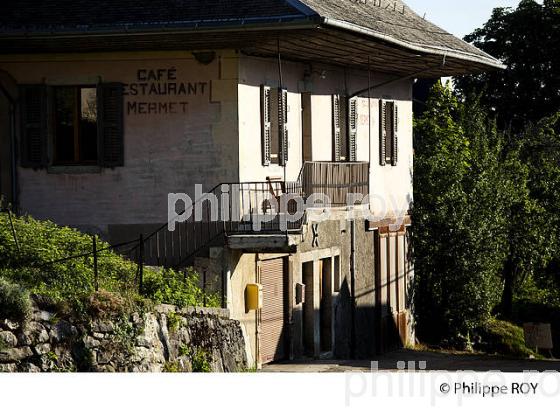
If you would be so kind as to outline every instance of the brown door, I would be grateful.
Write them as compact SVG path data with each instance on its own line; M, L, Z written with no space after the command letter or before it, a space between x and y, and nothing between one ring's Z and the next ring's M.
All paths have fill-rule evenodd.
M263 304L261 312L261 345L260 349L262 364L286 358L286 350L285 346L286 334L286 294L284 258L278 258L280 259L266 260L261 263L261 283L263 287Z

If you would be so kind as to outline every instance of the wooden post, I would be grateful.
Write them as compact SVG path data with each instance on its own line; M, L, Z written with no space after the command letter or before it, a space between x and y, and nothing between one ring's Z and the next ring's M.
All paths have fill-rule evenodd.
M139 280L139 294L142 294L143 290L143 263L144 243L143 234L140 234L139 241L139 254L138 258Z
M93 235L92 239L93 247L93 263L95 287L95 291L99 291L98 269L98 261L97 250L96 235Z
M20 252L21 251L14 224L13 225L12 213L10 209L7 210L10 225L12 233L18 252Z
M221 307L225 309L226 308L227 308L226 302L227 282L227 270L223 268L222 271L222 277L221 296Z
M207 281L206 273L206 269L204 269L203 272L203 306L206 307L207 303L206 286L206 279Z

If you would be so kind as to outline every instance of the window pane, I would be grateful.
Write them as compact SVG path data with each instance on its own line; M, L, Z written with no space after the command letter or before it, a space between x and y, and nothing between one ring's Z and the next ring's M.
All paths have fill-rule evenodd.
M96 88L80 88L80 156L82 161L93 161L97 160L97 103Z
M75 89L72 87L58 87L54 89L55 95L55 157L57 162L74 162L74 113L76 101L75 94Z

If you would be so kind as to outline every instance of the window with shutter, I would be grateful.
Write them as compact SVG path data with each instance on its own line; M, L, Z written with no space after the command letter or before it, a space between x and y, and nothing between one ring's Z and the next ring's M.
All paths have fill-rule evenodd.
M348 160L354 162L357 160L356 142L357 138L358 117L357 108L357 98L355 97L349 100L348 107L349 105L348 112L348 150L349 156Z
M398 106L395 101L393 104L393 112L392 143L392 153L391 162L392 166L396 166L398 158L398 124L399 120L398 113Z
M287 99L287 90L262 85L261 88L261 123L262 145L262 161L263 165L278 164L283 165L288 159Z
M98 85L98 129L99 162L101 166L108 167L124 166L124 146L123 113L123 85L120 83L103 83Z
M380 101L380 165L384 165L389 162L392 166L397 166L398 154L398 108L396 102L392 102Z
M40 85L31 85L27 86L21 86L20 90L21 96L21 112L22 126L21 149L21 165L24 167L31 167L35 168L47 166L47 93L46 86Z
M379 112L380 118L379 125L380 123L379 138L379 145L380 151L379 153L380 165L383 166L386 164L386 140L387 136L386 121L386 111L387 109L386 102L380 99L379 108Z
M333 136L333 161L337 162L341 160L341 142L342 134L340 117L341 111L341 96L336 94L332 96L332 114Z
M264 166L270 165L271 161L271 137L272 139L271 130L271 88L263 85L261 88L261 125L262 147L262 162Z
M280 156L279 161L280 165L284 166L288 161L288 143L289 145L288 136L288 103L287 99L288 93L286 89L278 89L278 105L279 143L279 152Z
M394 102L386 102L384 114L385 114L385 150L385 163L391 163L393 158L393 149L394 123L393 119L394 107Z

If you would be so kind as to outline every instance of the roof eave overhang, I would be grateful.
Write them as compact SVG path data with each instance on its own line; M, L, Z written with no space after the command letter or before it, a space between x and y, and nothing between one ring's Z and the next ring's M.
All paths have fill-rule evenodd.
M361 35L369 37L406 49L419 53L440 56L444 59L451 58L471 63L480 64L493 69L505 69L508 67L489 55L484 57L469 53L445 48L430 46L403 41L376 31L351 23L326 17L321 20L323 25L352 32Z
M195 33L203 38L207 35L234 33L262 33L269 32L275 36L284 31L311 30L316 30L322 27L342 31L354 36L372 40L377 43L382 43L411 54L417 54L433 61L434 57L441 57L442 64L437 73L443 75L456 75L458 71L444 67L446 59L453 60L455 67L462 64L461 73L484 71L486 69L502 69L507 68L497 60L490 56L485 57L452 49L423 45L400 40L393 37L352 23L311 14L303 15L299 14L269 18L234 20L230 19L205 21L191 21L168 23L112 26L108 27L86 27L63 30L24 31L18 30L0 33L0 42L15 40L15 43L38 40L58 41L56 40L106 38L128 36L150 36L189 35Z
M322 20L316 16L280 16L272 18L246 19L203 20L179 22L164 22L152 24L124 24L116 26L90 26L66 28L27 30L10 29L0 33L0 39L28 39L47 38L51 39L64 38L119 36L124 34L140 36L157 34L210 33L216 33L248 31L284 30L299 29L308 29L317 28Z

